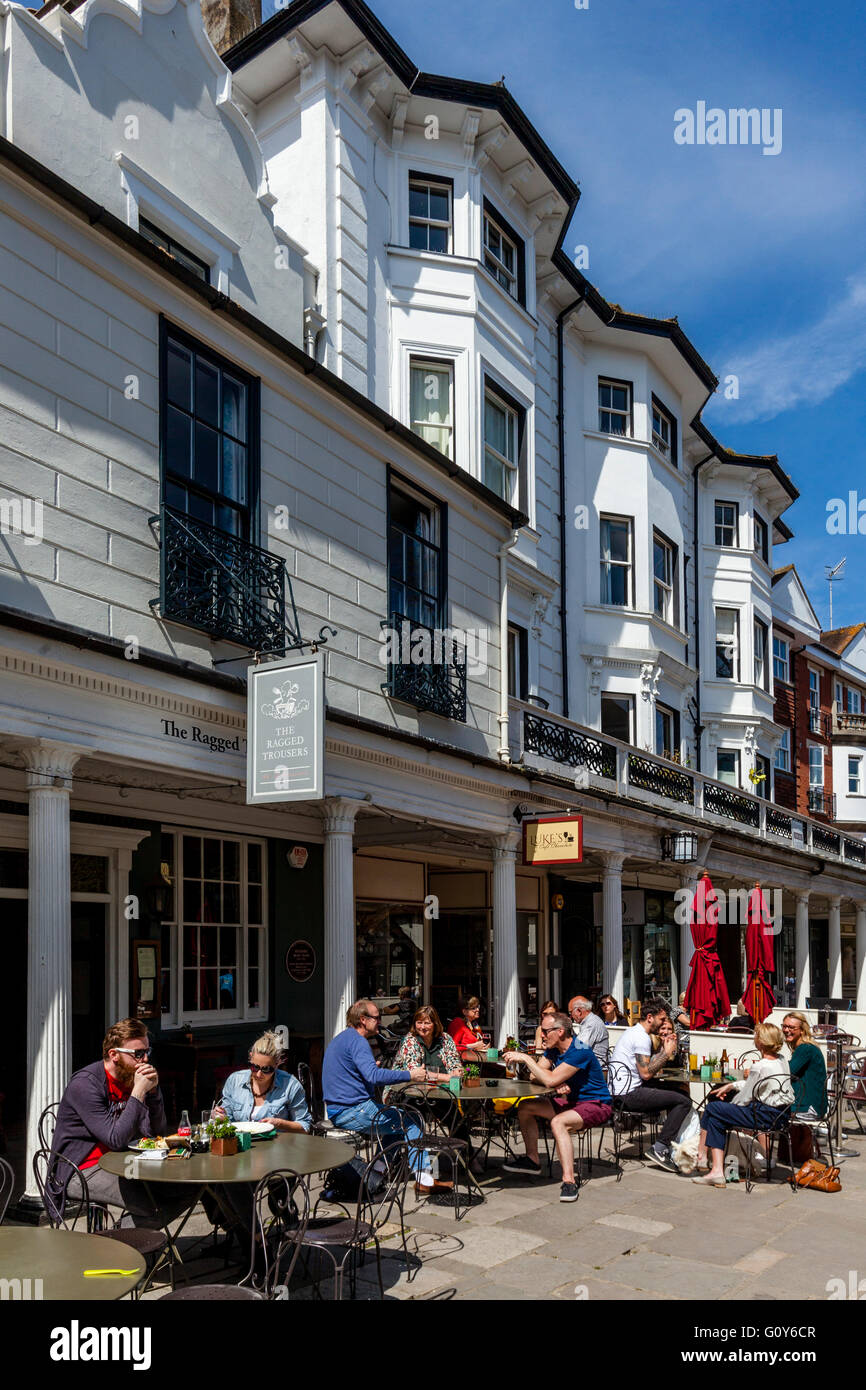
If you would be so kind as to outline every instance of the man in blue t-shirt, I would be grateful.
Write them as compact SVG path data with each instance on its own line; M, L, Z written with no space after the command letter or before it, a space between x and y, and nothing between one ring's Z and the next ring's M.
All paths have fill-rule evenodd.
M551 1090L551 1097L521 1101L517 1112L526 1152L525 1157L516 1157L504 1163L504 1171L517 1174L540 1176L541 1170L538 1155L538 1116L549 1120L562 1170L561 1202L574 1202L579 1194L574 1178L574 1158L572 1132L606 1123L612 1115L611 1096L599 1062L593 1051L573 1038L571 1019L565 1013L556 1013L543 1020L541 1031L546 1047L543 1057L536 1061L522 1053L506 1052L504 1060L522 1062L527 1066L533 1079Z

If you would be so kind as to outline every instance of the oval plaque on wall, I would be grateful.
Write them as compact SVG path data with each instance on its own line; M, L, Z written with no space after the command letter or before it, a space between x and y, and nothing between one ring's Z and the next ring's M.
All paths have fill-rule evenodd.
M316 964L316 952L309 942L302 940L292 942L286 952L285 965L287 973L295 982L302 983L308 982L315 972Z

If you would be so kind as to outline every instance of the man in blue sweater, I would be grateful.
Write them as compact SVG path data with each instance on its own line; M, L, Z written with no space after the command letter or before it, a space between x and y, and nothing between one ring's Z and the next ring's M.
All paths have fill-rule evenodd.
M409 1082L424 1082L426 1069L396 1070L377 1067L369 1041L379 1029L380 1010L374 1000L362 999L352 1005L347 1012L347 1026L329 1045L324 1055L322 1075L323 1094L329 1119L338 1127L366 1134L370 1133L378 1116L378 1133L403 1137L403 1129L396 1114L377 1099L376 1088ZM432 1187L433 1181L426 1155L414 1150L413 1159L419 1170L416 1175L419 1186ZM411 1122L405 1129L409 1139L421 1139L421 1131Z

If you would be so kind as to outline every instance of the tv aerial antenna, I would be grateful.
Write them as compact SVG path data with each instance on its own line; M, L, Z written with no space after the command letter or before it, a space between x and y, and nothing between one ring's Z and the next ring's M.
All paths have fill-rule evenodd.
M832 595L834 582L837 582L845 577L842 572L846 563L846 557L842 557L844 558L833 567L825 565L825 575L828 583L829 591L829 629L833 631L833 600Z

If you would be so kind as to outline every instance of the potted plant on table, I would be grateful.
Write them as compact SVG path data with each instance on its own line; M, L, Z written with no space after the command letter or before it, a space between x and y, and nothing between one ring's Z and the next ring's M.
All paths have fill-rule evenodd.
M232 1156L238 1153L238 1134L234 1125L225 1120L213 1120L207 1126L207 1131L210 1141L210 1151L213 1156Z
M479 1063L464 1063L464 1075L463 1084L467 1087L480 1087L481 1081L481 1073Z

